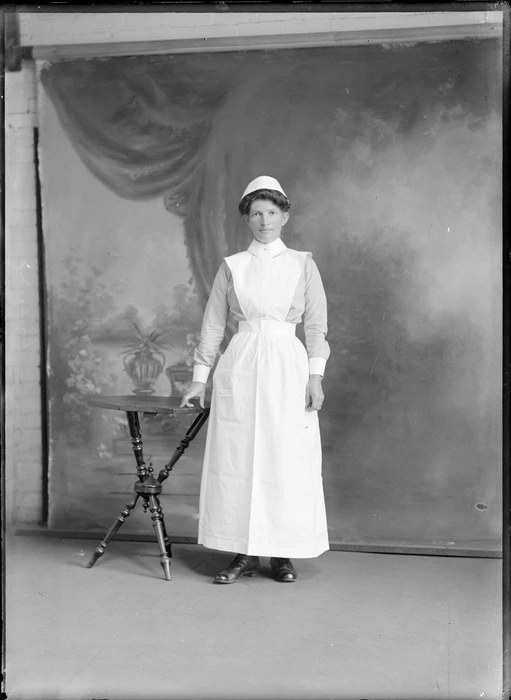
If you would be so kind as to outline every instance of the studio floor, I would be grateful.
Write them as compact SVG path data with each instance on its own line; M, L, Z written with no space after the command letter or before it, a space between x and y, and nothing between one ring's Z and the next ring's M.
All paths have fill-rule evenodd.
M266 559L259 577L241 579L236 585L212 585L212 575L230 560L230 556L193 545L174 545L171 583L164 581L155 544L114 540L93 569L85 568L97 541L13 535L6 540L6 646L4 691L10 700L353 700L434 699L501 700L501 560L496 559L330 552L314 560L296 560L300 580L291 584L279 584L270 578Z

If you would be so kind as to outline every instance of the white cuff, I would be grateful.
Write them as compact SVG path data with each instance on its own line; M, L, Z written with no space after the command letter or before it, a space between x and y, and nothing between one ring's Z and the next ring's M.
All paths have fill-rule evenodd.
M309 360L309 375L318 374L324 376L325 369L326 365L326 359L319 357L310 357Z
M208 379L211 369L209 366L201 364L195 364L193 370L192 381L196 381L200 382L207 383Z

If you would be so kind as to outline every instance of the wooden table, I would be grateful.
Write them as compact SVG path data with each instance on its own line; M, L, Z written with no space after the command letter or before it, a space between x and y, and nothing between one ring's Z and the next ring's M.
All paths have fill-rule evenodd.
M143 508L145 512L149 509L160 551L160 561L163 568L165 580L171 580L170 564L172 556L171 543L166 531L163 513L158 496L162 491L162 482L167 479L175 464L198 433L208 418L209 406L202 408L198 405L191 408L180 408L181 398L155 396L139 394L124 396L98 396L88 400L90 406L126 412L137 469L136 475L138 478L134 486L134 493L94 552L87 566L90 569L104 552L109 542L117 532L135 507L140 497L144 500ZM138 413L149 414L187 414L197 416L171 457L161 470L157 478L153 476L153 467L151 461L146 468L143 455L143 445Z

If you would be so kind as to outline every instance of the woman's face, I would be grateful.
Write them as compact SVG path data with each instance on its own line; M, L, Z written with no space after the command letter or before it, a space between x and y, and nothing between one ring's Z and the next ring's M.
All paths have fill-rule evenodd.
M249 213L246 217L247 222L254 238L259 242L265 244L270 243L280 237L281 230L288 220L289 216L289 212L283 212L277 205L270 201L261 199L257 199L252 202Z

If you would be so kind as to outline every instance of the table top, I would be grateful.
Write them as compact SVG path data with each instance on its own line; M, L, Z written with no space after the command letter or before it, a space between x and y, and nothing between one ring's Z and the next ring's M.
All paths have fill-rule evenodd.
M194 399L197 405L190 408L186 407L180 408L181 397L158 396L145 394L118 396L107 396L99 395L92 397L88 400L88 405L98 407L123 411L127 412L130 411L134 412L172 414L198 414L209 410L209 403L205 402L205 409L201 408L198 403L198 399Z

